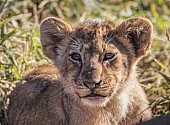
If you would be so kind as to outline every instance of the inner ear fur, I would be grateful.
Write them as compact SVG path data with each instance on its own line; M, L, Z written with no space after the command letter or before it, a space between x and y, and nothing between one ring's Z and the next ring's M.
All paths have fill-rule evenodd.
M119 35L124 38L128 39L132 45L134 49L134 51L136 58L138 58L144 55L150 47L152 42L152 33L153 27L151 22L145 18L135 17L136 18L132 18L125 21L121 24L117 26L116 30L118 35Z
M45 55L51 59L53 59L53 58L57 53L55 52L58 46L63 40L64 39L69 35L72 30L71 26L66 23L60 19L53 17L49 17L45 19L41 22L40 27L40 35L41 35L40 39L43 49Z

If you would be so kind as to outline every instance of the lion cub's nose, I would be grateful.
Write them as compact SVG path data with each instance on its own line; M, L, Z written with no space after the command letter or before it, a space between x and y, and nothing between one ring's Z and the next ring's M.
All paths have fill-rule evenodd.
M98 87L100 86L101 81L97 82L91 82L85 81L83 82L84 86L85 86L91 90L93 90Z

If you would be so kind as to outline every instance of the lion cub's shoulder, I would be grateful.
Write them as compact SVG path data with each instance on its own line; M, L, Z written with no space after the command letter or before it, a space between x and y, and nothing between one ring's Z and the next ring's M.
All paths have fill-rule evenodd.
M46 117L53 117L53 115L48 115L50 109L51 111L53 107L57 106L58 108L54 110L57 110L56 115L54 112L54 116L58 116L58 111L62 116L62 91L63 87L61 83L58 79L58 72L54 66L50 65L44 65L36 68L27 74L17 85L11 94L10 93L9 99L10 101L8 109L9 125L24 125L22 124L28 125L32 125L49 124L52 122L48 120L42 121L42 119L49 119ZM53 98L57 96L57 100Z
M35 68L27 74L23 80L21 80L20 85L23 86L24 86L24 85L28 87L28 90L30 87L30 91L33 91L35 88L35 92L38 91L40 91L54 84L57 84L58 82L58 76L59 74L56 68L54 67L56 66L50 65L41 65L43 66L39 66Z
M42 65L35 68L26 75L24 79L28 79L26 80L30 79L41 78L46 78L49 79L47 78L57 79L58 75L58 72L55 66L53 65L49 65L45 64L47 65Z
M10 96L10 98L16 100L14 101L18 101L20 100L21 102L26 100L28 101L32 101L39 97L40 96L44 96L44 94L48 94L49 89L52 88L57 88L53 86L61 86L60 82L58 80L58 72L54 66L52 65L43 65L34 69L25 76L17 85L13 92ZM12 102L14 102L13 100Z

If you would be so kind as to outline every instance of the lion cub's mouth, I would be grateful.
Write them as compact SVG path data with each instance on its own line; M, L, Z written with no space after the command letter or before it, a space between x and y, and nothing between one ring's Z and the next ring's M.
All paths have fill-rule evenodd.
M83 98L87 98L100 97L107 97L96 93L91 92L93 93L90 93L90 94L83 97Z

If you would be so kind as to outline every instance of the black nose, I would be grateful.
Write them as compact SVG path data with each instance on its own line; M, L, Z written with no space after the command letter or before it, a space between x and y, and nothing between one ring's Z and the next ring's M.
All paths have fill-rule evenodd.
M85 86L91 90L92 90L100 86L101 81L100 81L96 83L97 82L91 82L85 81L83 82L84 86Z

